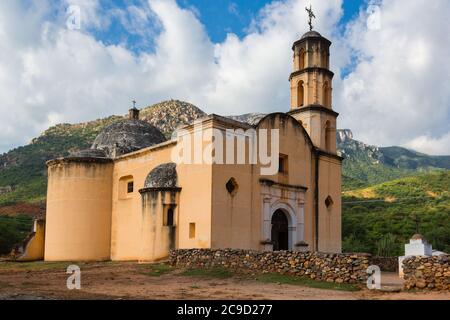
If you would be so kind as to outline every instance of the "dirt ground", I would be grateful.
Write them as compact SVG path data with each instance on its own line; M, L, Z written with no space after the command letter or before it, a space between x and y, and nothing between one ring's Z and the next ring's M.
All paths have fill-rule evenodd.
M345 291L326 289L320 289L304 286L285 284L260 282L250 276L244 276L234 275L228 278L217 278L205 276L193 276L183 275L183 270L171 270L160 275L148 274L151 266L134 263L118 263L114 262L100 263L84 263L78 264L81 269L81 290L68 290L66 286L67 277L66 268L71 263L28 263L24 264L0 262L0 299L151 299L160 300L168 299L183 300L187 299L196 300L221 299L276 300L320 300L324 299L343 300L368 299L386 300L396 299L419 299L450 300L450 293L426 292L387 292L370 290L363 288L359 291ZM394 274L385 274L382 279L385 288L398 290L402 284Z

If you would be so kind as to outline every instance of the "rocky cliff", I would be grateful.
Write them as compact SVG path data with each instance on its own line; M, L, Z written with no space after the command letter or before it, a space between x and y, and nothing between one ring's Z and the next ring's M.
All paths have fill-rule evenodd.
M206 113L192 104L177 100L169 100L145 108L141 110L140 117L143 120L147 121L159 129L166 137L170 137L171 133L180 126L188 124L202 117L206 116Z

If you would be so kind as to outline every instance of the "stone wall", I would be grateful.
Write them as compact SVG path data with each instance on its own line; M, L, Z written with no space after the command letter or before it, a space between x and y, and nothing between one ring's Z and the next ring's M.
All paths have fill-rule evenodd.
M332 254L304 252L279 251L275 252L267 252L227 249L223 250L197 249L186 249L184 250L173 250L170 254L170 260L172 265L183 267L193 267L210 268L219 267L245 273L276 273L287 274L305 277L318 280L340 283L365 283L367 279L366 271L370 262L370 254Z
M418 289L441 290L450 290L450 255L444 255L440 256L435 256L431 257L419 256L407 257L403 262L404 279L405 281L404 285L406 289Z

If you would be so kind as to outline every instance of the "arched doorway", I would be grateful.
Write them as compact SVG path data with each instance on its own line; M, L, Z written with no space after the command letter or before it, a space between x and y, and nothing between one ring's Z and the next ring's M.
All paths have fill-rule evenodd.
M273 251L285 250L289 250L289 228L288 230L289 224L288 219L286 215L283 210L279 209L275 211L272 217L272 223L271 238L273 245Z

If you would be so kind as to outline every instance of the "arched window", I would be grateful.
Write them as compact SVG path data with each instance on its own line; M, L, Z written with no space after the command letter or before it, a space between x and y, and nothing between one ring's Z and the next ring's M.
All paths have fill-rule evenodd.
M331 138L332 140L331 133L331 126L330 121L326 121L325 128L325 147L327 151L330 151L331 149Z
M329 85L327 81L326 80L323 86L323 105L327 107L331 107L330 98L330 90Z
M306 54L304 49L302 49L304 48L300 49L299 58L300 59L299 62L300 62L299 65L300 70L305 68L306 66Z
M297 91L297 99L298 99L297 103L298 107L303 106L304 104L304 83L303 81L299 81Z

